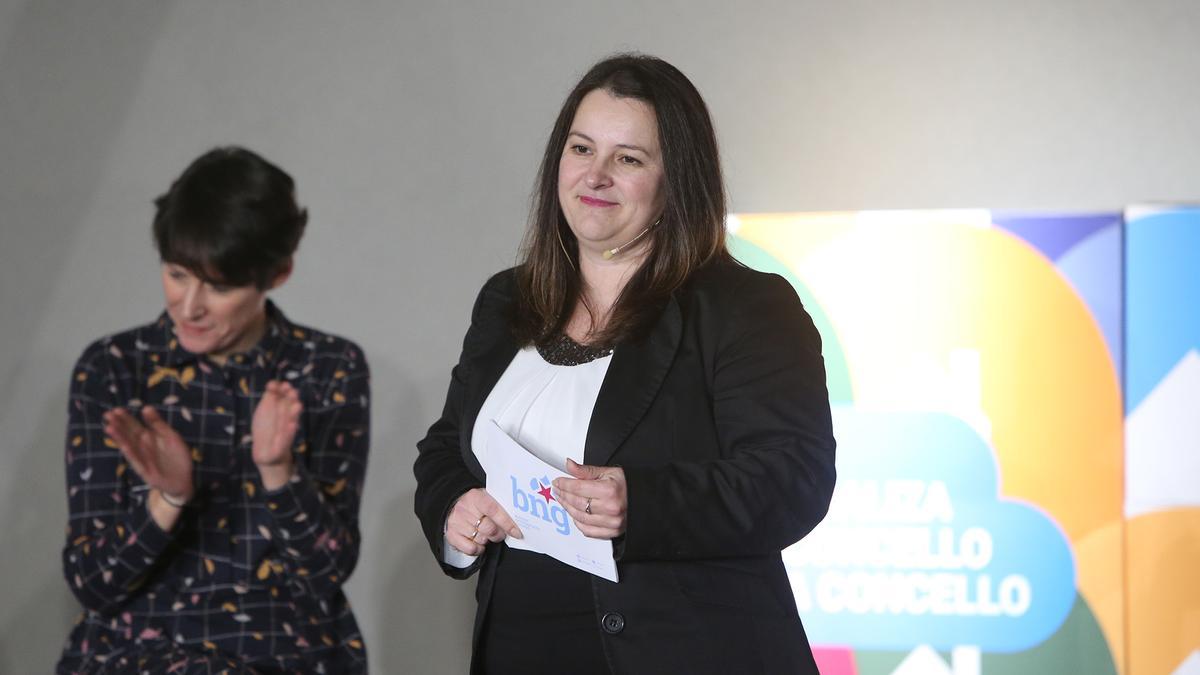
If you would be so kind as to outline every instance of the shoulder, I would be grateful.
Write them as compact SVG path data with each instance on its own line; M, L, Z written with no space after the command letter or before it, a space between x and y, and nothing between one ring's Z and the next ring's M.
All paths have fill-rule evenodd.
M477 303L485 302L492 303L498 302L511 303L517 292L517 285L518 267L511 267L494 274L487 280L481 289Z
M147 361L153 362L168 350L169 331L166 327L165 318L161 318L156 321L119 332L106 335L94 340L85 347L75 364L76 380L81 380L81 373L92 373L110 376L119 376L124 373L131 373L141 370Z
M329 353L350 353L361 354L361 349L357 343L345 337L317 328L284 320L281 327L286 331L285 340L288 342L301 345L306 349L316 352Z
M484 290L506 290L510 291L515 288L517 274L520 268L519 266L513 266L495 273L491 275L484 285Z
M473 324L500 321L507 324L510 318L513 305L518 293L517 284L518 267L511 267L494 274L484 283L475 301L471 316Z
M279 357L288 363L287 370L303 372L315 381L328 381L341 379L351 380L368 377L369 373L365 352L355 341L328 331L291 321L280 312L275 327L283 333Z
M764 335L776 335L783 343L813 345L819 350L820 339L812 320L791 283L780 275L753 270L731 259L712 263L697 271L677 296L685 325L693 326L692 330L709 336L719 344L740 343Z
M795 290L787 280L776 274L763 272L747 267L734 259L712 261L697 271L681 290L684 297L720 307L745 306L761 303L801 306Z

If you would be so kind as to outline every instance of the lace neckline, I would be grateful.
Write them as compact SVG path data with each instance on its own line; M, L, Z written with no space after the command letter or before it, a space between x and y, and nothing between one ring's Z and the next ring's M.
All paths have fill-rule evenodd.
M577 343L565 333L561 333L542 344L535 345L539 355L547 362L553 365L564 366L571 366L582 365L608 356L613 353L613 347L596 347Z

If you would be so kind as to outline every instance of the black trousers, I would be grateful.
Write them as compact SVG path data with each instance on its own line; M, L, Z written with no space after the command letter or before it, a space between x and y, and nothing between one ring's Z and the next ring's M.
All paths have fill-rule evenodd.
M596 614L590 575L541 554L512 549L503 550L498 566L488 613L484 620L482 646L485 672L491 675L519 674L524 675L612 675L603 653L600 618Z

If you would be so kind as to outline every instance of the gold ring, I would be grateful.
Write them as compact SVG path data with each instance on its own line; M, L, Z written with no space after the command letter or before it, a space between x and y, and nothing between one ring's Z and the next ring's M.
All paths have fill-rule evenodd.
M477 531L485 516L481 515L474 525L473 526L476 530Z
M478 534L478 529L477 529L472 532L472 533L469 538L472 542L474 542L476 537Z
M591 507L592 499L593 498L588 498L587 501L584 511L586 514L591 515L592 513Z

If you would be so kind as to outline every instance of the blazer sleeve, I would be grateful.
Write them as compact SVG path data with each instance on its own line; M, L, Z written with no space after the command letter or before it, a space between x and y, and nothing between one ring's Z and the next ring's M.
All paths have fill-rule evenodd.
M621 560L673 560L764 555L778 552L805 536L827 513L835 478L835 448L820 337L793 288L780 276L752 273L723 303L715 303L699 330L716 336L710 367L711 403L721 458L626 467L628 515Z
M418 455L413 467L417 483L415 495L415 511L433 553L443 571L449 576L459 579L467 578L478 569L482 555L469 567L455 567L445 561L444 526L452 506L460 496L471 489L483 486L483 482L470 471L464 462L460 440L466 424L464 403L472 375L470 357L489 330L495 330L496 326L486 326L484 307L494 295L497 276L483 287L475 302L471 316L471 323L466 334L458 362L452 369L446 400L441 416L429 429L425 437L417 443Z

